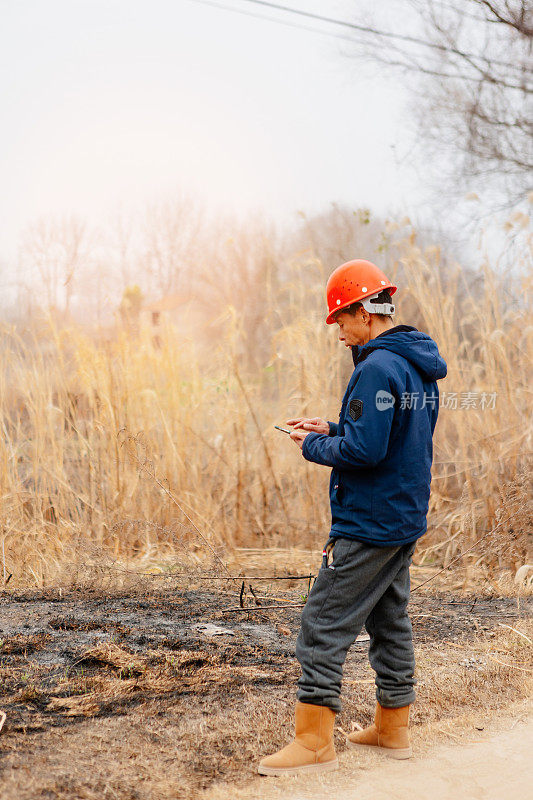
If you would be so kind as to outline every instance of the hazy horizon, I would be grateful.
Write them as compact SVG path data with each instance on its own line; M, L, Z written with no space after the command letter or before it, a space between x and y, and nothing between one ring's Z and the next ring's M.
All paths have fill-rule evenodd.
M183 192L198 198L212 208L233 209L238 215L256 211L279 219L294 210L318 211L332 202L369 207L381 214L395 207L412 211L417 178L402 167L410 135L401 120L409 99L400 82L388 75L361 76L361 65L340 52L348 44L333 38L185 0L178 3L137 0L126 6L117 0L75 3L59 0L44 5L34 0L4 3L1 39L4 123L0 132L0 145L5 156L3 185L10 188L3 195L0 208L0 259L14 256L20 232L37 218L78 214L99 225L118 211ZM347 3L332 3L330 10L349 19ZM299 7L314 8L309 1Z

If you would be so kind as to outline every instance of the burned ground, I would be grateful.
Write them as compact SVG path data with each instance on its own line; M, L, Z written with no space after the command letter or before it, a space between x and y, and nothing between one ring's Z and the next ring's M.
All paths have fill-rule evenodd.
M188 590L179 585L161 589L152 584L108 597L97 591L4 593L0 599L0 707L7 715L0 737L0 769L2 773L1 800L44 798L196 798L216 780L246 781L254 774L256 758L290 739L294 686L299 672L294 653L300 608L238 610L239 590ZM410 608L417 652L419 701L413 715L413 726L458 715L462 708L499 709L525 695L527 670L527 642L516 630L527 631L532 603L526 598L452 595L432 589L413 595ZM367 642L359 641L351 649L345 666L344 709L338 720L339 728L348 730L353 719L364 725L373 711L373 678L366 659ZM276 588L260 600L266 606L285 601L301 603L300 593Z

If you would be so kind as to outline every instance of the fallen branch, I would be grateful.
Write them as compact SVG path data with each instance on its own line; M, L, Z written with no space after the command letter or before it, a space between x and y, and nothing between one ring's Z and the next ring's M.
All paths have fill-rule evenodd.
M532 640L526 635L520 631L513 627L505 624L503 623L498 623L501 627L505 627L521 636L525 639L531 644L533 644Z
M259 581L282 580L308 580L314 577L312 573L305 575L272 576L239 575L218 576L206 575L195 575L192 573L174 573L173 576L179 577L180 575L201 580L250 580Z
M222 613L243 612L261 612L267 610L272 610L276 609L278 610L288 608L302 608L306 605L303 603L294 604L290 604L276 605L266 606L244 607L234 607L218 610Z
M526 668L519 666L515 664L509 664L504 662L500 660L490 653L488 653L488 657L499 664L507 668L515 669L521 671L529 673L533 673L533 668Z

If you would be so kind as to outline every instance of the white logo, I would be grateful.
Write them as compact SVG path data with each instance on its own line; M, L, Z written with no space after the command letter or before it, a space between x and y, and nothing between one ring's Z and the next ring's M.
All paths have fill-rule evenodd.
M386 410L395 404L395 397L390 393L384 390L380 390L376 392L375 404L376 402L376 408L381 411Z

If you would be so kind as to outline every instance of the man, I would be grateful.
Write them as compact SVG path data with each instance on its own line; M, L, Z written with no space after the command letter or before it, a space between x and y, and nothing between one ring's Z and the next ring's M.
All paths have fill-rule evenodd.
M352 349L354 369L343 400L338 424L317 418L293 418L286 423L293 427L291 437L307 460L332 468L330 486L332 527L318 575L303 610L296 651L302 670L297 693L295 737L291 744L260 762L258 772L269 775L336 769L337 763L333 742L334 715L340 711L342 669L346 654L364 624L370 637L369 660L375 672L377 707L373 726L347 736L350 747L373 747L394 758L408 758L411 754L408 729L409 707L415 700L414 657L411 624L406 610L410 593L409 568L417 539L425 533L431 477L432 439L438 412L437 380L446 376L446 366L433 339L409 325L394 326L392 296L396 289L377 266L365 260L353 260L335 269L327 283L328 324L338 323L340 341Z

